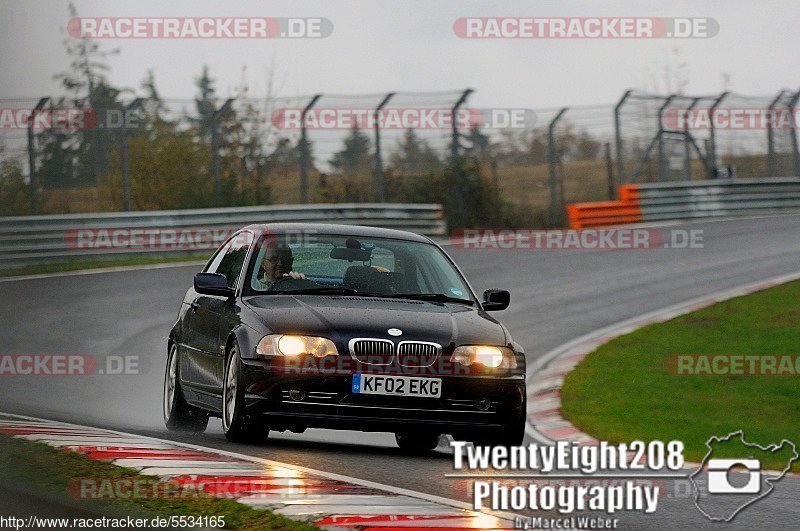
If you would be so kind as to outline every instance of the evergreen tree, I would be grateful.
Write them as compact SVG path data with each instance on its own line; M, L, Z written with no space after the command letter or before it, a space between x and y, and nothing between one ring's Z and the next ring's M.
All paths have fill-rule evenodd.
M140 86L143 92L144 101L142 105L143 113L147 118L145 120L151 124L163 123L166 106L157 88L153 69L149 69L145 77L142 81Z
M482 159L487 155L491 144L489 137L480 131L479 126L473 126L465 137L467 145L465 152L465 155Z
M208 66L204 64L200 78L196 78L196 84L199 94L195 101L197 114L194 120L198 123L199 137L206 139L210 139L211 135L211 124L213 119L213 115L217 108L217 103L216 90L214 86L215 82L210 76Z
M423 139L420 140L413 129L407 129L404 134L403 140L398 143L398 150L393 152L390 158L390 168L401 173L421 173L440 169L443 164L435 152L427 142Z
M55 76L70 95L53 103L53 107L73 107L91 112L96 118L88 114L84 115L85 128L75 131L46 131L39 134L40 149L43 154L40 166L41 183L45 186L70 186L96 183L99 177L107 171L109 154L117 139L110 130L99 130L97 124L106 122L109 111L119 111L122 107L119 98L121 91L107 81L106 74L110 69L105 59L109 56L118 53L118 50L102 50L97 42L86 36L77 39L69 37L63 42L70 61L70 69ZM71 17L77 17L77 11L71 3L68 8Z
M360 131L356 125L345 139L343 149L333 155L329 162L334 169L340 173L350 175L368 172L372 167L371 144L368 136Z

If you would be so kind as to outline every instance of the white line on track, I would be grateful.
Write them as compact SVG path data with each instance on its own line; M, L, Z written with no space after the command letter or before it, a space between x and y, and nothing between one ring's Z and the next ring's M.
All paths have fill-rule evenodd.
M123 437L134 437L162 444L167 444L239 459L262 465L273 467L281 467L325 478L386 491L400 495L412 497L460 509L475 511L471 504L438 496L353 477L270 460L209 447L176 441L100 428L105 432ZM503 519L513 520L517 515L508 512L483 510L483 514L488 514ZM23 415L3 413L1 415L34 421L40 421L44 419ZM85 428L85 426L65 422L53 421L58 424L78 428Z

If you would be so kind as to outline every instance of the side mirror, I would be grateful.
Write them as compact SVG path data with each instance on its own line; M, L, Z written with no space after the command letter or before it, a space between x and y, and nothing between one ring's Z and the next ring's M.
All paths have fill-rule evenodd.
M489 289L484 292L484 301L482 305L485 311L499 311L507 309L510 303L510 292L506 290L494 289Z
M194 288L199 294L232 297L235 291L227 285L227 279L224 275L216 273L197 273L194 278Z

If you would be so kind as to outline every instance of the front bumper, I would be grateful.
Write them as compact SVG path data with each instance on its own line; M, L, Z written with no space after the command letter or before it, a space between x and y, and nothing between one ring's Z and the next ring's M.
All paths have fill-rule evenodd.
M271 365L268 360L243 360L241 378L245 388L246 417L266 422L271 429L301 431L307 428L345 429L362 431L411 432L433 432L461 437L474 437L477 430L511 429L525 421L525 375L509 375L505 376L432 374L425 377L442 378L441 398L404 397L356 394L352 393L352 374L288 374Z

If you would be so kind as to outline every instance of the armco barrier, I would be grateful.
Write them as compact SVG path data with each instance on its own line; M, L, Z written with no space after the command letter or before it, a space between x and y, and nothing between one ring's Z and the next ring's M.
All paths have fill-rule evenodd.
M620 189L618 201L570 204L567 209L570 228L581 228L653 221L684 220L713 217L728 217L782 213L800 210L800 177L783 177L779 178L715 180L623 185Z
M446 228L442 206L438 204L396 204L365 203L361 204L322 204L243 207L165 211L78 214L14 217L0 218L0 269L44 262L56 262L110 257L183 252L192 251L191 245L165 246L136 246L116 245L96 247L76 245L75 234L79 230L150 229L173 229L180 233L180 229L234 229L255 223L298 222L366 225L407 230L434 237L445 236ZM208 255L213 251L211 247L199 250Z

